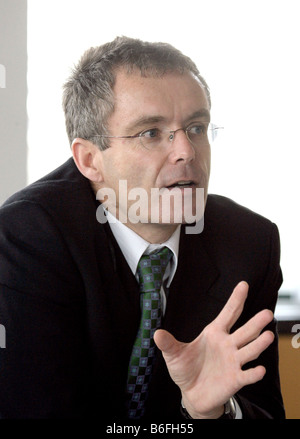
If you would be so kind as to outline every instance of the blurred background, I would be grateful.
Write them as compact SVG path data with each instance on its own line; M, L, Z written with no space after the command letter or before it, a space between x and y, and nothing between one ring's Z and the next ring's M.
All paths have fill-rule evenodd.
M109 2L93 0L0 0L0 205L11 194L46 174L66 160L71 154L65 130L61 102L62 86L83 52L91 46L99 45L122 35L153 41L163 41L171 43L193 59L210 86L212 97L212 121L225 128L212 146L212 172L209 192L225 195L267 217L278 225L281 237L284 280L276 313L279 323L283 356L292 355L287 369L282 365L282 376L290 417L300 417L300 380L296 373L295 364L299 364L300 351L291 346L292 328L300 319L300 301L299 250L300 246L299 165L300 70L299 53L300 32L299 21L299 0L187 0L183 2L171 0L154 0L150 2L113 0Z

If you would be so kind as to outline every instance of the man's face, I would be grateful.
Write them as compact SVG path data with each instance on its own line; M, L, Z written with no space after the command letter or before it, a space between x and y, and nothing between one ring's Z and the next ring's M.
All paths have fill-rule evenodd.
M139 138L127 139L111 139L110 148L104 151L99 151L99 163L103 180L96 188L112 188L116 195L117 206L116 215L121 214L123 219L137 200L123 200L123 195L119 190L121 180L126 182L126 188L128 193L135 188L142 188L144 193L148 194L148 210L143 209L143 223L136 224L130 223L130 214L128 226L141 234L139 228L151 225L151 212L158 209L160 213L155 212L155 219L159 218L157 227L174 227L178 213L173 211L174 206L171 202L170 221L165 223L161 216L162 200L158 203L153 197L151 202L151 190L169 191L176 187L180 193L183 201L182 208L189 203L192 207L194 214L196 207L196 188L203 188L206 199L210 170L210 146L208 141L204 141L200 147L193 146L188 140L183 130L176 132L173 142L169 141L167 134L161 147L154 149L146 149L141 143ZM120 70L116 76L116 82L114 87L115 105L114 111L108 122L109 131L111 136L128 136L135 135L143 131L156 129L169 131L187 127L196 122L207 125L209 121L209 104L204 89L198 80L190 72L183 75L175 73L168 73L161 77L142 77L138 72L129 75Z

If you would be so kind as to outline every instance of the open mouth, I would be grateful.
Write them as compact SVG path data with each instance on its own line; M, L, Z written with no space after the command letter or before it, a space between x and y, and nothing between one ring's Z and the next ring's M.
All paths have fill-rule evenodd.
M195 182L191 180L187 181L180 181L176 182L173 184L169 186L167 186L168 189L175 188L190 188L194 186L195 184Z

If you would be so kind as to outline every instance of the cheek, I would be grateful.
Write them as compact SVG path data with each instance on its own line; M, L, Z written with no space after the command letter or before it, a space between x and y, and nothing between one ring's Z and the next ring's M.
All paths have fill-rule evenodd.
M211 154L210 147L209 147L197 150L196 156L194 164L196 166L200 173L204 173L208 175L209 175L210 170L211 158Z
M120 180L126 181L128 189L135 188L143 188L148 189L149 186L153 186L155 182L156 176L155 166L151 162L151 160L145 160L145 158L130 157L130 155L124 158L115 158L107 162L103 174L105 184L110 187L117 187Z
M210 147L207 147L207 148L202 151L201 151L199 160L202 166L204 170L205 168L208 172L208 174L210 170L211 158L211 151Z
M116 182L121 179L126 179L126 168L127 162L126 158L121 154L117 154L113 153L113 149L112 148L105 151L105 157L103 161L103 178L104 182L107 186L111 187L115 186Z
M120 180L126 180L128 189L135 188L143 188L148 191L152 187L157 187L158 175L159 177L167 157L162 157L161 153L150 152L131 144L122 143L117 145L113 145L110 149L106 150L103 156L103 179L105 186L113 188L117 188Z
M206 159L206 164L208 177L210 176L211 162L211 156L210 151Z

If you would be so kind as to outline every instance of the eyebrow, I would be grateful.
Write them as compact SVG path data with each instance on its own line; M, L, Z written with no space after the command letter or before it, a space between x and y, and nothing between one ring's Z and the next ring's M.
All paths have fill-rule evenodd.
M153 124L162 123L166 121L166 119L162 116L158 116L153 115L155 116L142 116L129 125L126 130L127 132L131 132L134 130L138 130L144 128Z
M187 118L186 118L185 122L187 123L195 119L205 119L205 121L209 123L210 121L210 111L204 108L197 111L196 111L191 115Z
M129 132L133 132L131 131L142 129L148 126L150 126L154 124L162 123L166 123L167 119L163 116L158 115L148 116L145 115L140 117L127 127L126 131ZM198 119L205 119L205 121L209 123L210 121L210 111L204 108L199 110L198 110L193 113L185 119L184 126L193 120Z

